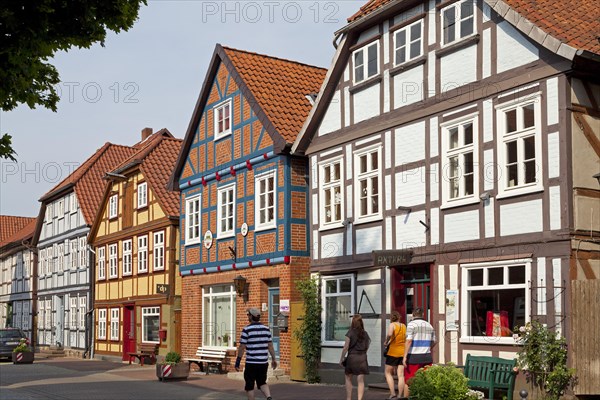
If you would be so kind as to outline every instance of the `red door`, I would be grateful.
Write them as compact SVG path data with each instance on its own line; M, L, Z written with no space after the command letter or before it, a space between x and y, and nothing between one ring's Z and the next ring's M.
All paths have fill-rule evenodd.
M123 324L123 360L129 360L128 353L136 351L135 321L135 309L134 305L128 305L124 307Z
M403 266L395 268L392 272L392 295L393 293L392 309L398 311L402 318L402 322L406 323L410 322L414 308L421 307L424 311L424 316L431 324L430 311L431 306L430 285L430 265L420 265L418 266Z

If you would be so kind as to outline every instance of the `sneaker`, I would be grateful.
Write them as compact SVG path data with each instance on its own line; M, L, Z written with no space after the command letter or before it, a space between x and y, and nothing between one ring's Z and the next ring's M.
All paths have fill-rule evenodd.
M271 398L270 396L265 399L267 400L272 400L272 396Z

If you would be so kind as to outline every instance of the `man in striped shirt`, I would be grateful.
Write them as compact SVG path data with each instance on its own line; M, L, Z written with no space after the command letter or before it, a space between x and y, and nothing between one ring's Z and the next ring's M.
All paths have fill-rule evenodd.
M413 317L412 321L408 323L407 327L403 363L405 368L404 372L406 384L404 390L404 397L409 397L408 385L410 384L409 380L414 376L417 370L433 363L432 350L436 343L436 337L434 329L430 323L423 318L424 314L423 309L419 307L415 307L412 313Z
M236 371L239 371L241 360L246 352L246 362L244 371L245 389L249 400L255 400L254 390L255 384L261 390L268 400L272 400L269 387L267 383L268 359L270 353L272 361L271 363L273 370L277 367L270 329L266 326L260 323L261 312L255 308L251 308L246 311L250 324L245 327L242 331L240 341L240 345L235 365Z

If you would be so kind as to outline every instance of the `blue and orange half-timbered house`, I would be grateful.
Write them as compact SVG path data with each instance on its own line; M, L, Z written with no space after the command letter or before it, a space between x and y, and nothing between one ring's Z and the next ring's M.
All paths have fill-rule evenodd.
M186 322L182 334L182 349L185 356L194 355L199 346L234 350L243 326L248 322L245 315L247 307L256 307L264 311L262 321L272 328L276 352L282 369L289 372L291 331L283 332L276 327L275 320L280 310L286 310L290 303L301 300L293 282L308 276L309 264L307 186L308 165L305 158L289 156L289 151L312 106L312 95L318 91L327 70L291 61L228 48L217 45L204 84L194 111L170 185L181 192L181 255L180 272L183 278L182 316ZM233 282L237 276L245 283L238 297Z

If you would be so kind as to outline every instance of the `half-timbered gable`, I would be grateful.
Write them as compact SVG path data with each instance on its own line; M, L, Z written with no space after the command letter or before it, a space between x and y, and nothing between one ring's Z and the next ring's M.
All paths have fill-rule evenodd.
M214 346L232 349L246 321L244 308L252 306L264 310L263 321L272 327L277 354L284 369L289 370L290 333L279 331L275 325L281 298L284 304L299 300L293 281L307 274L309 250L307 216L308 205L307 164L305 158L288 156L288 152L312 106L310 95L318 91L325 74L323 69L263 55L217 46L205 82L190 123L182 151L171 181L172 188L181 191L181 258L180 271L183 278L183 317L192 322L183 328L183 354L194 355L198 346ZM246 280L248 289L243 299L236 299L233 280L237 275Z
M156 344L161 354L180 350L179 344L181 291L180 278L176 271L178 256L179 232L178 227L179 205L178 193L166 191L166 184L181 147L181 140L174 138L165 128L153 134L149 127L143 130L143 140L135 146L136 152L114 169L106 173L105 178L108 182L100 208L89 236L96 255L94 299L96 333L94 348L97 355L118 357L128 361L128 352L137 352L142 344Z
M365 324L375 341L368 362L373 367L382 365L379 348L390 310L397 310L408 320L415 306L423 306L440 336L451 339L437 347L437 360L463 363L467 353L514 356L511 328L537 318L563 332L569 327L569 269L573 276L597 277L597 243L586 243L585 259L570 254L583 233L598 232L598 225L582 225L600 205L594 173L599 169L597 79L593 74L600 48L592 33L598 31L598 21L588 17L594 5L586 0L575 14L562 2L464 0L439 2L372 0L337 33L337 51L330 73L318 96L316 104L292 150L311 157L312 270L322 273L323 286L336 284L335 307L324 310L323 361L336 364L351 314L366 313Z
M105 185L102 176L132 154L134 150L129 147L107 143L40 199L41 206L33 239L33 244L38 249L37 274L37 342L41 347L54 346L63 347L74 354L81 355L91 345L91 319L88 312L92 305L91 290L90 263L93 259L87 244L87 235L101 201Z

